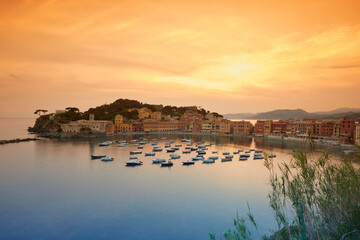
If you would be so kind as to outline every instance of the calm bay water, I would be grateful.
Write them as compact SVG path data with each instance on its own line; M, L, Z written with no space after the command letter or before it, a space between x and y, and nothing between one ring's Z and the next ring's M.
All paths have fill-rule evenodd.
M277 154L276 162L290 161L291 148L302 146L294 144L260 139L205 136L166 136L168 140L173 139L175 144L183 145L177 153L181 155L181 159L175 160L173 168L162 168L158 165L152 164L153 157L137 155L144 165L135 167L126 167L125 163L129 158L129 151L138 149L131 145L121 149L116 144L106 147L99 147L98 143L106 140L123 139L130 140L139 136L119 136L111 138L71 139L44 139L40 141L4 145L0 146L0 239L133 239L208 239L208 232L215 232L217 236L232 226L237 211L240 216L246 216L248 202L259 225L261 234L266 233L268 229L275 228L273 213L268 205L267 195L269 190L268 173L261 160L238 161L238 155L234 155L233 161L221 163L219 159L213 164L208 165L197 162L191 166L183 166L181 162L195 156L195 152L185 155L180 154L187 143L181 143L180 139L185 137L196 141L214 142L223 146L210 146L206 156L211 155L211 151L219 151L219 158L224 151L232 152L237 150L255 148ZM29 136L25 129L34 122L27 119L9 121L9 119L0 119L1 139ZM162 153L157 153L156 157L168 159L170 153L166 152L160 135L146 135L148 139L159 139L158 146L164 149ZM90 154L105 154L114 158L113 162L104 163L99 160L91 160ZM146 144L142 152L151 152L152 144ZM23 130L16 133L21 136L14 136L11 127Z

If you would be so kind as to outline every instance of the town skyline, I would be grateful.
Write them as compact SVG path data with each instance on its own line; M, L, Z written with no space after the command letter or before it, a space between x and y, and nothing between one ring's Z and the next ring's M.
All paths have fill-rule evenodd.
M82 1L71 2L55 0L20 1L1 1L0 6L0 87L0 117L34 117L33 112L39 108L53 111L71 106L77 107L83 111L91 107L109 103L119 98L135 99L145 103L181 106L198 106L222 114L246 112L258 113L280 109L303 109L309 112L328 111L344 107L359 108L358 102L360 67L360 3L356 1L303 1L299 2L279 1L213 1L209 2L171 1L122 1L118 2Z

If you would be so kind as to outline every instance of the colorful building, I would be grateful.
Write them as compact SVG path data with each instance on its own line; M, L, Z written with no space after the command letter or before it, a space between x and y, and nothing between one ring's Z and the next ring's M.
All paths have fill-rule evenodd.
M151 110L145 107L144 108L140 108L138 111L139 115L138 114L139 119L142 119L149 118L152 112Z
M353 120L349 120L346 116L341 122L341 127L340 138L340 142L345 143L354 143L355 131L355 121Z
M160 112L152 112L150 115L152 119L154 119L156 121L160 121L162 117L162 113Z
M233 131L233 134L248 135L250 135L252 131L253 127L253 126L250 121L232 121L231 123Z

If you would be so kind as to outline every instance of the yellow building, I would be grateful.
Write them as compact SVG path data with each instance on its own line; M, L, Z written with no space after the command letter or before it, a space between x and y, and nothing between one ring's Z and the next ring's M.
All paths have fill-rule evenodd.
M142 119L149 118L152 112L151 110L145 107L143 108L142 108L138 110L139 114L139 119Z
M131 132L132 130L132 123L120 123L119 126L116 127L118 133L119 132Z
M204 121L200 123L201 127L201 132L212 132L212 122L210 121Z
M162 113L160 112L152 112L151 114L151 118L155 120L156 121L160 121L162 116Z
M360 145L360 120L357 124L356 122L355 131L355 143L356 145Z
M230 133L231 123L231 121L230 120L222 119L220 122L219 131L220 133L225 134L226 134Z

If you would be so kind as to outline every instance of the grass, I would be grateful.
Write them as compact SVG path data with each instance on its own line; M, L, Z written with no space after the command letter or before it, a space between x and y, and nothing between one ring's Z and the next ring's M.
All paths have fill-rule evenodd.
M257 233L251 233L248 229L247 224L252 224L257 231L257 225L255 220L251 213L250 208L246 219L237 217L234 221L234 229L224 233L220 239L230 240L251 239L257 238L277 240L280 239L297 239L301 240L310 239L326 240L331 239L351 240L360 239L360 168L354 164L354 159L357 164L360 160L359 155L353 156L351 160L345 157L340 161L333 161L328 153L324 152L320 157L313 158L311 153L306 153L301 150L293 150L292 159L290 163L284 163L274 166L273 158L268 158L266 152L264 164L269 171L269 177L271 190L268 196L270 205L274 212L274 217L277 223L277 229L271 231L271 236L261 236ZM216 238L214 234L210 234L210 239L215 240ZM275 171L278 166L279 171Z

